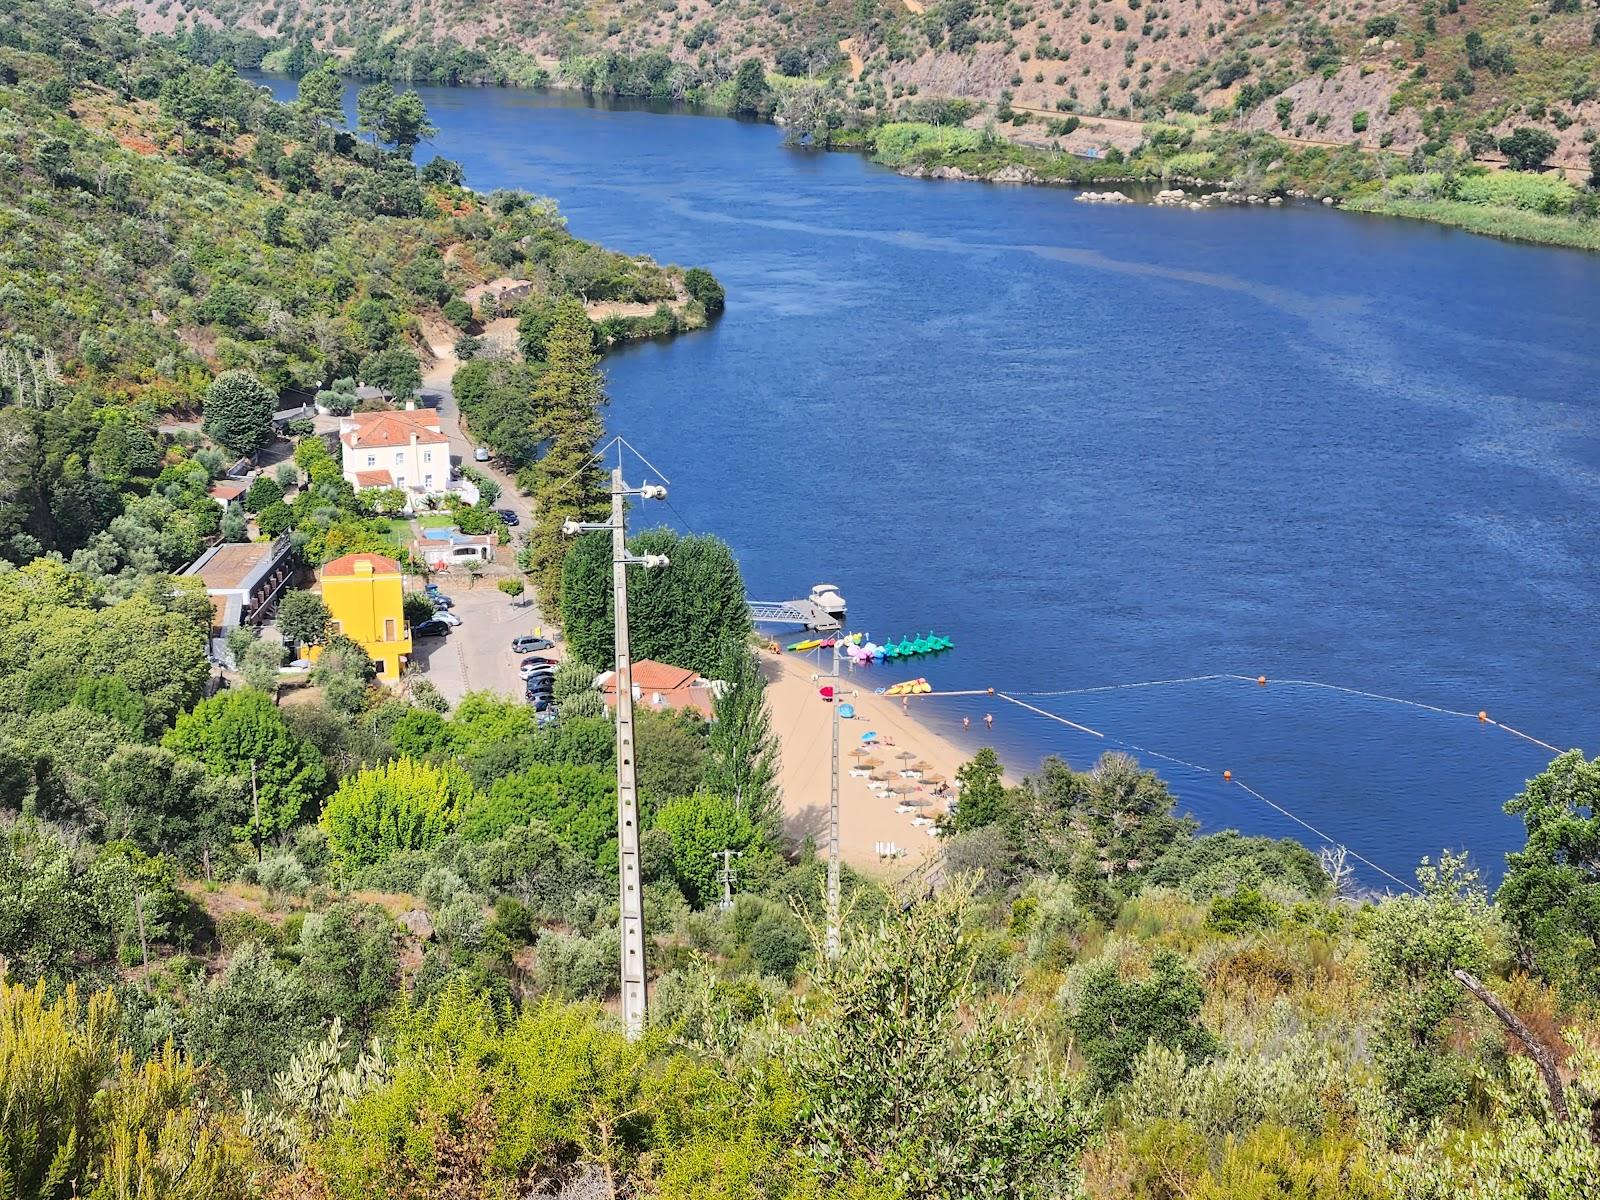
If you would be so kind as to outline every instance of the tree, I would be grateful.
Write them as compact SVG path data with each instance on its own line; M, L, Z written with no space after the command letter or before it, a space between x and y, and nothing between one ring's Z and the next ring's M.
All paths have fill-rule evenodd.
M728 798L702 791L668 801L658 811L654 825L671 839L670 871L684 895L695 908L703 908L715 902L721 892L717 877L722 865L722 852L727 849L745 857L766 852L767 846L762 830Z
M525 592L525 583L520 577L510 576L498 581L497 588L514 601Z
M274 503L282 503L284 496L284 487L272 476L263 474L254 479L243 500L243 506L246 512L258 513L264 508Z
M559 764L537 764L494 781L487 795L477 795L467 807L462 820L462 835L471 841L486 842L504 834L509 828L541 822L579 853L605 871L616 869L616 795L614 774L594 767Z
M282 644L257 638L247 648L240 666L241 672L248 686L275 697L280 679L279 671L285 660L285 649Z
M1559 756L1505 806L1507 812L1522 816L1527 835L1524 848L1507 856L1507 873L1496 895L1497 906L1516 936L1519 959L1572 996L1600 997L1600 758L1586 762L1581 752L1574 749Z
M697 714L688 710L675 711L643 709L635 714L638 757L637 776L640 795L645 802L658 804L674 798L691 794L703 785L706 754L705 724Z
M253 763L259 800L260 824L239 829L239 836L280 837L298 823L323 786L327 774L319 751L293 734L271 699L257 690L225 691L198 704L191 712L180 715L173 729L163 738L163 745L182 756L202 763L213 775L250 781Z
M319 645L326 640L331 622L331 614L322 598L314 593L300 589L292 589L285 592L279 602L276 620L286 644L295 647Z
M1375 993L1382 998L1382 1011L1374 1051L1384 1088L1402 1116L1427 1123L1461 1102L1467 1093L1468 1071L1465 1062L1447 1049L1451 1026L1465 999L1451 972L1459 969L1480 976L1490 963L1487 944L1495 919L1476 872L1468 869L1464 857L1445 853L1436 866L1425 860L1417 872L1422 894L1391 897L1379 907L1370 924L1368 969Z
M1507 157L1509 166L1514 170L1533 171L1541 170L1557 146L1556 139L1545 131L1530 127L1518 127L1510 136L1500 139L1499 150Z
M320 1021L339 1020L358 1045L372 1036L378 1016L392 1004L399 980L399 958L395 924L381 907L346 900L331 907L304 937L300 973Z
M797 1147L828 1180L844 1180L868 1163L881 1178L911 1184L903 1194L942 1200L964 1197L1003 1197L1032 1200L1071 1194L1079 1152L1095 1123L1091 1107L1079 1100L1067 1079L1026 1052L1041 1032L1007 1017L984 994L976 974L980 944L967 927L972 901L970 881L956 879L931 899L902 908L888 896L879 921L846 921L837 957L825 954L815 929L810 985L794 1001L797 1025L780 1050L788 1079L799 1094Z
M410 399L421 386L420 363L415 353L406 347L395 347L370 354L361 360L358 373L366 384L379 388L392 397L402 400Z
M389 110L397 97L392 85L385 80L359 89L356 96L357 132L369 134L374 144L386 139L382 137Z
M708 733L704 784L710 791L733 798L736 809L756 827L776 830L781 819L780 798L777 787L778 745L771 729L770 713L765 701L765 681L757 658L747 645L736 641L725 644L715 678L726 686L713 698L713 720Z
M218 376L208 388L203 407L203 428L206 436L235 454L253 456L266 446L272 438L272 422L276 409L276 397L252 373L242 370L229 370Z
M357 714L365 708L368 700L368 690L376 673L375 665L360 644L345 636L336 635L329 639L313 665L310 676L311 683L322 691L324 700L333 708L348 715Z
M208 978L202 969L189 983L189 1004L184 1023L183 1047L195 1060L217 1066L235 1090L262 1092L313 1030L314 1007L299 974L278 964L269 949L256 939L239 946L221 974Z
M415 90L409 90L394 99L384 112L379 129L382 140L393 145L402 157L409 159L416 145L434 136L438 128L430 121L423 101Z
M551 610L559 609L563 566L571 540L561 532L565 520L596 521L608 514L609 494L599 467L592 461L602 429L599 411L606 401L595 352L593 327L580 302L569 299L558 305L545 346L545 368L536 381L532 393L536 431L549 446L538 464L534 526L530 539L534 583L544 604Z
M683 535L661 527L630 537L628 547L632 553L667 555L671 565L659 570L630 572L628 578L630 619L634 656L671 663L711 677L718 671L725 646L747 641L751 627L743 580L736 560L726 543L711 535ZM575 540L564 570L561 597L562 625L575 655L584 661L603 662L610 659L613 645L612 593L608 534L590 534Z
M771 88L767 81L763 64L759 59L751 57L741 62L735 73L729 107L734 114L760 114L771 101Z
M464 811L477 796L470 778L459 768L449 764L439 765L403 757L346 778L325 804L320 823L327 834L334 861L346 874L380 862L401 850L429 850L455 829Z
M1003 768L995 751L986 747L980 749L973 758L957 769L958 801L955 812L954 826L957 832L965 832L992 824L1005 816L1005 790L1002 779Z
M1150 1042L1181 1051L1191 1061L1211 1056L1220 1043L1198 1020L1205 995L1197 974L1177 953L1162 949L1153 954L1146 976L1126 980L1115 958L1103 958L1086 968L1076 990L1080 1001L1068 1021L1080 1051L1088 1062L1092 1078L1107 1090L1130 1077L1137 1059Z
M722 286L709 271L696 267L685 272L684 281L685 289L692 299L700 303L708 315L714 315L723 311L725 304L725 292Z
M338 128L344 125L343 84L330 62L325 62L301 78L295 108L310 139L319 147L325 144L324 132L329 127Z

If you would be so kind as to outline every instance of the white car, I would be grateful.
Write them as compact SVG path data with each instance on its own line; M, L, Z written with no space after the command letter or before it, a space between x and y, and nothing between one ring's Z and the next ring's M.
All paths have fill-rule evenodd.
M462 625L462 618L446 608L441 607L434 610L433 618L439 620L452 627L458 627Z
M553 677L556 672L556 667L546 664L535 663L520 669L520 675L523 680L529 680L537 676Z

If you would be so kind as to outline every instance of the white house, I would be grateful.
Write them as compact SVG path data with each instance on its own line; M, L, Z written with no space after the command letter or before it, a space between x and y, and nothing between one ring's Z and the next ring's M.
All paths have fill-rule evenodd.
M451 487L451 462L449 442L441 427L438 415L434 410L418 409L354 414L341 418L342 475L358 490L378 488L399 488L413 495L443 494Z

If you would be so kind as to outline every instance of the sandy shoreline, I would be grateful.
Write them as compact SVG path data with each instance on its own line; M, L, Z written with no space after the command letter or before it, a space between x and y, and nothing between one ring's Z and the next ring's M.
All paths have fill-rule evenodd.
M858 869L899 871L917 864L937 847L929 826L913 824L915 817L931 817L945 810L944 799L933 798L931 786L923 788L920 796L932 803L911 813L896 812L899 799L872 791L867 778L849 774L862 761L849 753L862 745L861 734L874 730L886 744L873 753L896 783L916 784L900 777L901 753L909 751L954 787L956 770L971 754L917 719L918 699L911 699L908 712L898 699L873 694L873 689L916 676L914 663L907 664L903 676L881 666L852 673L847 662L840 685L844 702L855 706L856 718L841 720L841 852L843 860ZM803 656L786 652L776 656L762 652L773 729L780 741L782 759L779 778L787 830L798 840L811 834L821 850L826 846L831 758L831 706L819 696L815 676L830 670L830 652ZM891 842L905 853L889 860L877 854L877 845Z

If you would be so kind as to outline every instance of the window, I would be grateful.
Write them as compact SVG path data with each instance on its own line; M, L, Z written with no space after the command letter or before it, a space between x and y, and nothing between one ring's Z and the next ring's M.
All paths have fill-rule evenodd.
M396 622L395 618L385 618L384 623L384 641L395 641L397 636ZM383 670L380 663L380 671Z
M377 674L381 676L387 674L387 666L386 659L380 658L374 661Z
M332 627L335 635L342 635L343 631L342 620L334 620L332 623Z
M422 456L424 463L431 463L432 455L431 451L424 451Z
M396 451L394 457L394 462L398 465L403 464L404 460L404 451Z
M406 487L406 476L402 475L396 476L396 487Z
M376 454L367 454L367 467L373 467L376 465Z
M428 473L425 477L424 485L428 490L432 490L434 486L434 476Z

